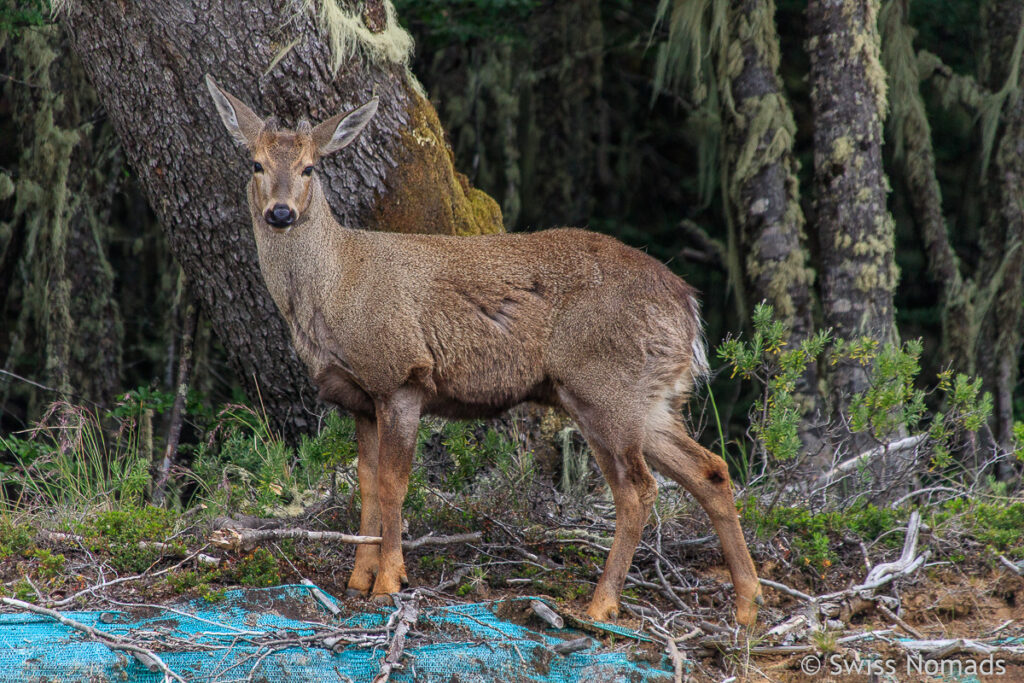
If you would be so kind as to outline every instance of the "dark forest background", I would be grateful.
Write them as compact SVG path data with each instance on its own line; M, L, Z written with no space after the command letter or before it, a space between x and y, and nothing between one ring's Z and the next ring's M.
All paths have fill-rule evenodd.
M838 337L896 343L921 339L912 385L927 391L945 369L978 378L993 400L981 433L965 440L1014 450L1013 425L1024 417L1021 360L1024 110L1020 90L1022 9L1008 0L893 0L855 3L834 16L822 3L798 0L684 1L396 0L397 17L417 44L410 66L436 111L454 155L454 167L498 203L506 231L570 225L606 232L663 260L701 291L710 346L730 337L754 338L754 305L765 299L797 343L828 327ZM190 233L160 224L152 173L137 163L161 134L130 123L150 106L109 98L103 74L117 76L117 60L79 59L91 39L87 3L72 2L56 18L43 0L5 0L0 15L0 433L23 430L42 417L56 398L105 410L124 402L125 392L166 412L177 385L183 334L198 300L188 412L198 415L228 401L265 402L275 426L292 437L319 424L283 404L300 402L311 416L309 397L272 398L258 360L248 364L213 310L231 303L195 274L224 269L182 246L186 240L220 250L207 225ZM821 444L823 422L839 414L872 381L858 361L829 362L823 357L804 366L791 388L803 446ZM731 378L727 368L711 384L712 401L703 404L706 442L742 438L764 384ZM284 111L302 101L304 84L262 61L258 107L273 108L275 87L290 96ZM217 138L205 119L162 130L184 147ZM949 411L950 396L936 391L924 397L929 411ZM351 3L371 25L377 2ZM217 58L191 55L219 76ZM358 55L342 65L341 74L360 70ZM243 176L242 158L224 173ZM1005 462L999 477L1016 476ZM729 365L712 353L714 367Z

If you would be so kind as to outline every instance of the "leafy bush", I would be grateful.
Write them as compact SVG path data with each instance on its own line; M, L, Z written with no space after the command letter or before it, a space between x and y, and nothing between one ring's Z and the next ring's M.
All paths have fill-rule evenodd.
M164 554L157 546L143 543L148 542L164 543L172 536L177 516L173 511L148 506L143 508L110 510L101 512L77 525L76 532L85 537L92 552L100 552L109 557L112 565L120 571L142 572ZM180 545L175 549L184 552L184 546Z
M790 332L781 321L775 319L772 307L763 303L755 308L753 316L754 335L750 342L743 342L738 339L728 339L717 348L718 356L733 367L732 378L737 375L757 381L764 389L751 410L751 429L771 457L779 461L791 460L799 454L802 445L798 433L802 413L794 394L797 383L810 364L815 363L831 339L830 331L820 331L794 349L784 350Z

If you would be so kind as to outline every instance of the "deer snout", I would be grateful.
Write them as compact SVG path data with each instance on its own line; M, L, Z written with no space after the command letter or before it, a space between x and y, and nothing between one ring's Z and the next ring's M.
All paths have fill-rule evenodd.
M271 209L267 209L264 215L266 222L275 227L286 227L291 225L297 218L295 211L286 204L279 203L274 205Z

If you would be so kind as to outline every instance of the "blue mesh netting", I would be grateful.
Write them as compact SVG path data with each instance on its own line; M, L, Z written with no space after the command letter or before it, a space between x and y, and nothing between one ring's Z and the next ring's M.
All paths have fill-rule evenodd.
M671 680L671 665L643 635L625 629L600 627L620 635L616 642L637 644L640 654L600 649L595 639L587 650L563 656L550 649L565 639L588 635L580 631L526 626L497 616L523 614L528 597L490 603L422 608L415 630L423 635L406 640L404 670L394 672L390 680L447 683L508 682L595 683L621 681L640 683ZM386 624L393 608L334 618L314 599L305 585L291 585L272 588L229 591L224 600L212 604L199 600L165 609L65 613L68 617L112 634L148 637L152 642L175 643L174 651L156 651L173 671L190 681L245 679L264 651L247 641L244 632L284 636L314 634L309 621L340 627L374 628ZM38 614L1 614L0 619L0 681L162 681L163 674L151 672L133 658L88 639L83 633ZM251 680L271 682L284 681L370 681L379 670L387 644L380 647L350 646L338 653L319 647L288 647L262 659ZM190 648L175 639L189 639Z

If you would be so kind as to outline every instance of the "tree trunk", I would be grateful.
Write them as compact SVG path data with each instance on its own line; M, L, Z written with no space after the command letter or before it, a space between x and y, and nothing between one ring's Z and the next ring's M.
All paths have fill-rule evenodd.
M840 3L823 0L809 0L808 15L814 133L814 181L816 216L822 263L822 299L825 321L839 338L854 339L865 335L883 344L896 341L893 296L898 274L894 259L894 224L886 206L887 181L882 164L882 121L886 106L886 77L879 60L879 38L877 28L878 0L851 0ZM830 384L834 411L845 411L852 394L866 389L870 368L855 362L839 362L833 369Z
M77 52L124 146L124 150L168 236L169 243L255 405L263 406L275 425L289 438L308 429L315 398L305 369L291 347L287 329L266 290L259 272L244 191L249 172L245 156L224 132L202 80L207 72L263 115L276 114L289 127L303 117L317 122L378 95L381 107L367 132L345 152L323 162L321 174L326 195L340 222L351 227L407 232L465 234L500 231L501 219L497 205L454 170L451 155L435 113L405 65L410 41L392 16L390 2L368 2L361 16L353 3L339 6L336 1L258 0L254 3L198 3L193 0L143 0L124 4L102 0L76 0L68 4L64 19ZM329 44L340 67L335 75Z
M101 236L105 231L121 165L112 132L105 124L91 122L96 106L93 90L83 83L80 64L66 52L66 37L53 25L20 32L5 48L9 71L14 75L3 87L17 117L11 134L21 152L17 162L14 206L10 219L0 230L0 242L7 242L0 264L0 312L18 321L0 333L0 349L6 370L24 374L56 391L40 395L37 386L21 383L15 390L9 380L0 385L0 412L9 412L16 420L27 424L37 417L48 402L61 398L106 405L120 386L122 326L119 308L114 298L114 277Z
M804 217L799 202L799 191L793 147L796 130L790 106L783 93L779 76L779 39L775 25L775 4L773 0L746 0L730 6L730 37L743 60L727 65L736 72L724 74L722 79L730 88L732 106L722 107L727 132L726 155L729 204L735 216L745 257L745 273L755 301L766 301L773 306L776 316L791 329L790 343L794 345L814 335L812 287L813 273L808 266L808 254L803 242ZM821 409L817 388L817 366L811 365L795 391L804 416L804 442L814 451L810 426Z
M1006 90L1009 94L1002 106L1001 117L993 155L985 177L985 193L988 212L981 238L981 261L978 281L984 284L982 298L988 305L984 308L978 358L978 368L987 390L991 391L995 399L995 437L1000 446L1008 450L1012 447L1013 413L1013 391L1018 379L1024 316L1024 152L1024 103L1018 90L1024 66L1021 52L1024 47L1024 9L1019 2L1007 0L991 0L982 6L982 21L986 50L982 60L982 80L993 92Z
M882 17L883 61L889 79L891 107L890 125L894 147L894 158L906 184L913 215L925 248L929 272L941 290L943 360L960 372L974 374L980 322L976 314L977 283L964 277L959 259L949 239L931 134L931 129L920 90L921 68L912 43L914 32L908 22L909 0L893 0L884 8Z

